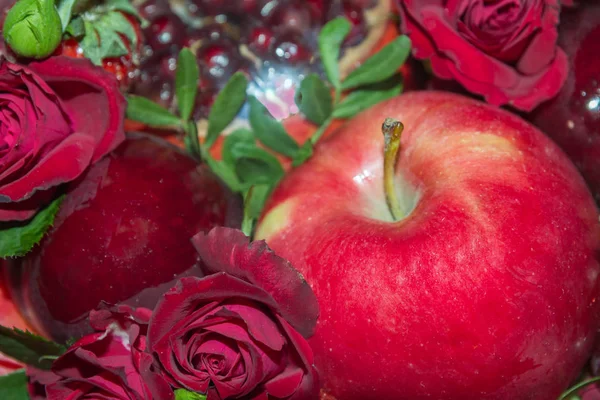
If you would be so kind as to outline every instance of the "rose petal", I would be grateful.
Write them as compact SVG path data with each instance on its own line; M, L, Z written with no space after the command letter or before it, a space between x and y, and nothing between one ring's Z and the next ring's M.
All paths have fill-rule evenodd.
M228 327L227 323L217 324L206 327L207 330L220 333L225 336L234 338L239 341L247 341L245 338L249 339L248 334L252 336L253 339L258 341L273 350L279 351L283 348L285 341L274 320L272 315L266 315L264 311L257 308L248 303L244 304L234 304L226 304L214 315L225 317L238 319L244 322L244 327L237 327L244 331L244 339L242 337L237 338L228 334Z
M495 105L510 104L519 109L529 111L545 100L556 96L566 79L568 68L563 52L556 47L556 28L558 12L558 0L540 0L521 3L525 14L514 22L517 26L505 27L499 32L475 30L461 25L458 12L468 12L464 9L474 2L456 0L445 2L438 0L417 1L413 0L397 0L403 31L410 36L413 44L413 54L419 59L430 58L433 73L444 79L455 79L471 92L483 95L488 102ZM525 43L529 43L515 62L503 62L507 59L513 59ZM505 41L496 35L504 35L512 29L512 36Z
M94 144L93 140L90 136L82 134L72 134L65 139L60 145L52 150L41 160L37 164L34 168L21 178L10 183L0 186L0 202L17 201L26 199L30 197L35 193L75 179L88 167L93 154Z
M225 273L218 273L203 278L187 277L180 279L175 286L164 295L155 308L150 324L148 335L149 350L153 351L157 343L164 340L174 326L183 326L192 322L188 315L198 306L212 301L238 297L262 303L270 307L275 307L276 303L268 294L255 286Z
M276 255L267 245L265 241L256 241L249 244L249 239L241 231L223 227L215 227L207 234L200 232L191 239L193 243L209 271L213 273L218 272L224 272L245 280L261 288L271 295L278 305L274 308L300 332L307 337L311 336L314 332L319 313L317 299L309 285L298 271L294 269L290 262Z
M120 91L118 82L113 75L94 65L87 59L77 59L61 56L49 58L42 62L29 64L29 68L41 77L63 101L68 113L73 119L74 131L91 135L97 144L92 160L94 162L117 147L125 139L124 124L126 101Z

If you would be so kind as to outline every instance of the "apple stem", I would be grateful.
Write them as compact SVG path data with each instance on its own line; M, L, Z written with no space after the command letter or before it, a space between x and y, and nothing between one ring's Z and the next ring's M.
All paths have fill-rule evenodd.
M387 204L392 216L396 221L401 219L406 215L401 208L397 197L395 185L395 167L399 152L401 135L404 129L404 125L399 121L390 118L386 118L382 126L382 130L384 137L384 188Z

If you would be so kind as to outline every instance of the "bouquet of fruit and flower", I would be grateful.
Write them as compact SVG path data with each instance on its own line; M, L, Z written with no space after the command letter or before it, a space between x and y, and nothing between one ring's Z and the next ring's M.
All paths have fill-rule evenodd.
M313 400L553 400L600 399L600 139L600 4L586 0L2 0L0 10L0 399Z

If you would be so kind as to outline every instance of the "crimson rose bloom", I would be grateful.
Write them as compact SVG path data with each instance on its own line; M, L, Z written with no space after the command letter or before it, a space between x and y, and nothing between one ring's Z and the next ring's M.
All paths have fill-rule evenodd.
M115 148L124 140L124 119L126 102L119 90L118 83L114 76L91 64L88 60L63 57L52 57L44 61L31 64L27 67L0 60L0 221L21 221L31 218L39 208L50 199L56 186L74 180L90 165Z
M31 399L45 399L52 400L100 398L123 400L160 400L173 399L173 392L166 381L155 374L152 356L146 352L146 335L151 311L143 308L133 309L124 305L109 308L105 305L90 314L90 323L98 332L83 337L53 363L51 371L41 371L34 369L28 369L29 380L29 391Z
M566 55L556 44L561 0L396 0L399 5L403 30L413 41L413 54L420 59L430 58L432 70L438 76L445 79L455 79L470 91L484 96L489 103L496 105L510 104L518 109L530 111L543 101L555 97L567 77L568 67Z
M304 337L313 333L318 315L318 305L312 290L297 271L288 262L274 254L263 241L248 244L248 239L241 231L225 228L215 228L207 235L201 233L194 237L193 241L206 267L207 276L203 278L192 277L182 278L175 287L165 294L154 310L148 334L148 348L156 355L172 386L207 394L208 400L225 399L318 399L318 384L311 350Z

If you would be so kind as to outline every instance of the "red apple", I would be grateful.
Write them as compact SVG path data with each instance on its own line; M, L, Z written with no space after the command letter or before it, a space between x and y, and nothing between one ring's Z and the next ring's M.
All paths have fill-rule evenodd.
M530 116L531 121L560 145L577 166L588 183L596 199L600 204L600 56L600 3L595 0L580 3L575 9L565 9L561 14L561 23L559 27L559 43L569 57L570 71L566 82L558 96L541 106Z
M158 297L178 276L195 273L198 264L197 253L189 239L196 233L216 226L235 222L239 215L238 202L205 167L200 165L174 146L145 136L138 136L127 141L109 156L94 166L83 179L71 186L53 227L39 246L26 257L10 262L13 289L17 303L23 313L37 331L58 340L81 336L90 330L86 317L101 301L113 303L124 301L140 306L153 307Z
M325 391L338 400L464 399L554 399L576 377L588 356L600 321L600 230L597 207L577 170L555 144L517 116L458 95L439 92L411 92L367 110L320 144L309 162L292 171L273 192L257 231L257 239L266 239L273 251L290 260L309 282L319 299L321 314L315 336L310 340ZM383 138L380 127L387 116L402 121L405 127L398 164L389 171L406 216L393 221L383 188Z

